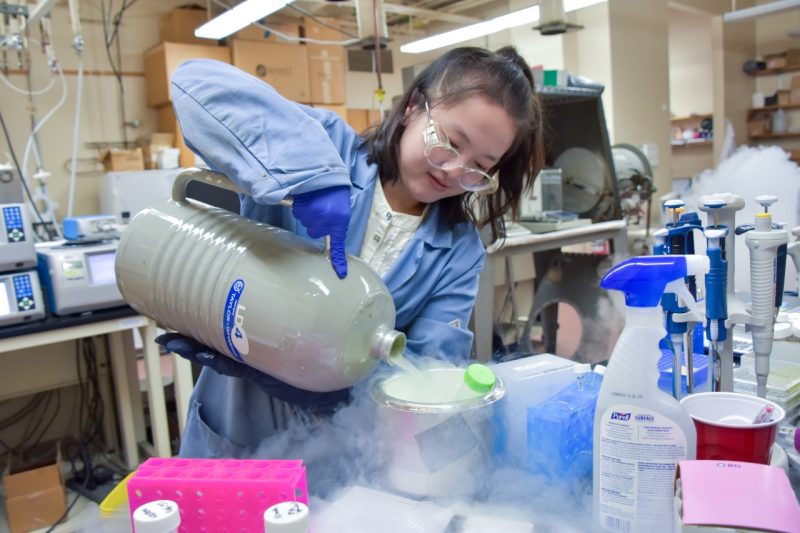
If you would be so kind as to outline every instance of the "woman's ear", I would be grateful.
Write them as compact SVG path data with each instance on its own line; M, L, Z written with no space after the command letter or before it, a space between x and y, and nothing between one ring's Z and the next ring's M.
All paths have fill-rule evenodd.
M407 126L414 114L416 109L419 105L422 98L422 94L418 88L415 88L408 99L408 103L404 111L403 121L402 122L404 126Z

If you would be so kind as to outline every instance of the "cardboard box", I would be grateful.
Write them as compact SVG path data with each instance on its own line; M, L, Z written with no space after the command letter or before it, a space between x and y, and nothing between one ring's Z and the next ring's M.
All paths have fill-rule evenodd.
M786 65L794 67L796 66L800 66L800 48L792 48L787 50L785 54L786 60Z
M308 55L309 85L311 102L322 104L343 104L345 100L345 74L344 55L334 51L336 47L308 46Z
M186 145L177 119L172 104L156 109L157 119L157 130L171 133L174 137L174 146L180 150L179 163L182 168L193 167L203 163L201 159Z
M335 19L321 18L313 19L309 17L301 17L302 37L318 40L340 42L352 39L337 29L341 27L340 22Z
M354 130L360 134L369 128L380 123L381 119L379 110L371 109L363 109L347 108L346 113L346 119L348 123Z
M748 121L747 125L748 129L748 136L752 137L757 136L763 135L769 133L770 129L770 123L768 119L762 118L755 118Z
M149 140L145 140L141 142L141 146L143 153L145 168L147 170L158 168L156 165L158 153L162 150L168 148L174 148L175 134L170 132L157 132L152 134Z
M777 100L777 105L782 106L790 105L791 101L791 90L779 90L776 92Z
M345 82L346 56L344 46L336 44L326 45L307 43L308 53L311 103L330 104L343 104L345 100ZM308 17L302 17L302 33L304 37L320 41L342 42L351 39L336 28L341 26L338 20L332 19L321 19L315 20Z
M764 56L764 60L766 63L767 69L774 69L783 68L787 66L787 61L785 53L778 53L776 54L769 54Z
M207 22L208 18L206 9L176 8L163 15L160 20L160 37L162 42L182 43L208 45L213 45L215 41L194 36L195 29Z
M297 43L297 39L286 39L274 33L272 33L254 24L251 24L233 35L231 39L240 39L245 40L293 43ZM296 38L300 38L300 27L298 21L286 18L268 17L259 22L282 34Z
M262 42L242 40L234 40L232 44L232 56L234 65L268 83L287 99L305 103L310 102L308 58L307 47L298 45L273 42Z
M197 58L206 58L213 59L227 63L231 62L230 48L213 45L204 45L180 43L164 42L144 52L144 66L146 85L147 104L151 107L160 107L171 102L171 92L170 77L177 67L186 60Z
M106 172L115 171L128 171L145 170L144 156L142 148L138 147L130 150L114 149L105 150L101 153L100 160L104 167Z
M22 533L52 525L60 519L66 509L65 485L61 467L60 451L56 446L51 456L35 465L16 467L11 460L3 478L6 512L10 533Z
M680 461L675 475L674 512L675 532L702 533L721 531L774 532L797 533L800 522L800 509L786 473L779 468L761 464L714 460Z

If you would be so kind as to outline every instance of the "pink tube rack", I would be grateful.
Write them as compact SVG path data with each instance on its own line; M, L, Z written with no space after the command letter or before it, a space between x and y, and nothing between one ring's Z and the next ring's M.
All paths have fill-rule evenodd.
M260 533L264 531L263 512L272 505L285 501L298 501L308 504L306 473L302 460L255 460L150 458L141 465L127 483L130 512L150 501L165 499L176 501L180 509L181 521L179 532L196 533Z

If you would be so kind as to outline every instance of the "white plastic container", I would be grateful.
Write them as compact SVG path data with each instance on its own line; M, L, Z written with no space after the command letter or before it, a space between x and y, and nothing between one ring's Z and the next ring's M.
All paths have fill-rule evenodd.
M624 291L626 299L625 326L612 353L599 395L595 414L593 460L593 523L597 530L641 532L672 531L673 511L673 487L675 467L680 460L694 459L696 454L696 432L692 419L678 401L658 387L660 350L658 343L666 335L660 301L664 292L674 292L682 296L690 308L694 303L683 281L686 275L701 275L709 270L709 262L707 256L649 256L632 258L616 266L601 281L602 288Z
M348 257L348 278L339 280L321 250L296 235L184 197L187 182L198 179L225 189L238 190L225 176L191 168L176 177L172 197L142 211L132 220L121 237L116 256L116 279L122 295L135 310L158 321L162 327L180 332L228 356L297 387L311 391L324 392L347 388L371 371L378 360L402 355L406 343L404 334L394 330L395 314L393 299L380 278L360 259Z
M385 445L385 472L387 484L398 493L419 498L473 498L484 489L491 463L490 447L494 438L493 422L493 409L495 402L503 397L505 390L502 380L498 378L489 391L464 398L460 394L466 371L460 368L434 368L414 373L400 372L374 383L370 394L377 405L377 422L382 441Z

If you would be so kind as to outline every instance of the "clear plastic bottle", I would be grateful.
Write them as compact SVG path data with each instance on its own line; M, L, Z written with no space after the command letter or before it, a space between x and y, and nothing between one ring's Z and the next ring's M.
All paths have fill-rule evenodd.
M349 387L372 370L378 360L401 356L405 347L405 334L394 330L395 310L393 299L379 276L358 258L348 257L348 277L339 280L321 250L294 234L185 198L186 183L197 179L225 188L236 188L222 175L192 168L176 176L172 197L138 213L123 232L116 255L116 279L122 295L135 310L156 320L163 327L183 333L228 356L300 388L311 391L325 392Z
M626 304L625 326L612 353L599 395L594 422L593 505L594 529L614 531L672 531L674 470L678 461L696 457L696 431L692 420L678 400L658 388L659 372L657 364L661 355L658 342L665 336L663 315L659 304L664 293L671 292L680 295L690 307L697 307L683 281L686 276L704 274L710 268L707 256L636 256L617 265L601 280L601 288L624 291Z

